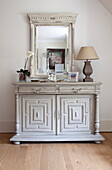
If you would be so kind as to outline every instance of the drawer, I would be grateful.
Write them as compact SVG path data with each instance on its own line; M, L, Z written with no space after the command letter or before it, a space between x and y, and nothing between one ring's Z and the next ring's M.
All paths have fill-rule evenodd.
M49 86L40 86L36 87L38 86L34 87L32 86L28 87L24 86L26 87L22 86L24 87L19 87L19 93L33 93L37 94L44 93L55 93L56 91L56 87L52 86L53 87Z
M95 92L96 89L95 86L61 86L60 89L60 93L83 93L87 92L88 93Z
M38 85L40 86L21 86L14 91L17 92L22 93L41 94L85 94L83 93L89 94L99 92L99 88L98 90L97 86L88 86L84 85L86 86L69 85L46 85L48 86L44 85L46 86Z

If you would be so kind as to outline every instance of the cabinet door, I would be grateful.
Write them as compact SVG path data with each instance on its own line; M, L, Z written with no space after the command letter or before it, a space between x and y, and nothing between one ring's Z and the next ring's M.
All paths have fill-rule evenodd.
M21 111L21 132L36 132L38 134L54 134L56 133L55 122L55 114L54 116L55 110L55 96L53 95L21 95L21 104L20 108L22 108Z
M58 131L57 129L57 134L65 134L70 135L74 133L74 134L81 133L91 133L93 129L94 116L93 111L94 113L93 106L94 106L93 99L94 97L91 95L59 95L61 96L57 96L57 114L58 112L57 119L58 119L57 123Z

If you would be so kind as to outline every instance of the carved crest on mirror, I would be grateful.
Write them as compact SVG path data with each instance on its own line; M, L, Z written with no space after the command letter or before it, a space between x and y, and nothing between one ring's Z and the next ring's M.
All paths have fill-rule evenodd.
M77 14L68 13L58 14L60 13L55 14L43 13L31 13L27 15L30 21L30 31L31 35L30 42L31 49L30 50L34 52L34 56L31 59L30 69L31 73L31 77L43 78L47 77L49 73L55 72L55 64L62 64L64 69L64 73L66 74L68 70L71 71L74 65L74 35L75 23L77 15Z

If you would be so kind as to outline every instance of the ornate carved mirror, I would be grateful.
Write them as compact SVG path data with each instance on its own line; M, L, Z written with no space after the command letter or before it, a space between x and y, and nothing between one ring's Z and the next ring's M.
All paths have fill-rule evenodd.
M38 13L36 14L28 14L29 20L30 20L31 32L31 51L35 52L34 53L34 55L31 61L31 77L43 78L47 77L48 73L55 72L55 64L59 64L63 65L65 75L69 67L69 71L72 71L74 54L73 49L74 43L74 26L76 18L77 15L71 14L42 14Z

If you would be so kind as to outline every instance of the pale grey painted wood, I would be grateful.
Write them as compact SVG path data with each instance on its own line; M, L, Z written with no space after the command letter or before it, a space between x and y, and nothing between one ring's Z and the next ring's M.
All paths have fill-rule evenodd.
M55 96L53 95L21 95L21 101L23 105L22 104L21 112L20 114L22 115L21 119L22 125L21 132L35 132L41 134L56 134L55 122L54 118L55 104Z
M19 115L20 111L19 113L20 109L19 104L19 94L16 94L16 134L19 135L20 131L20 118L19 120L20 113Z
M91 96L90 95L86 96L88 95L59 95L57 99L58 104L57 106L59 118L59 125L58 123L59 133L57 134L64 134L69 135L71 132L75 135L76 132L82 132L82 135L84 131L85 132L89 134L91 133L90 124L90 117L93 113L92 114L93 110L91 109L90 108L90 100ZM60 104L61 102L61 106Z
M47 82L45 83L17 82L14 83L15 87L16 101L16 134L13 138L9 139L18 145L20 141L94 141L97 143L105 139L99 134L99 124L100 126L99 117L99 100L100 88L101 82L76 82L78 83L72 82L63 82L59 83L57 82L51 83Z
M96 114L95 127L95 134L97 134L98 136L99 132L100 123L99 120L99 95L97 93L96 98Z
M30 141L28 142L32 141L36 142L35 141L41 142L39 141L94 141L98 143L103 140L105 139L99 134L100 135L95 135L91 134L89 135L78 135L64 136L65 135L61 136L57 135L53 136L35 136L37 135L33 136L28 136L30 135L26 136L27 135L23 136L21 135L20 137L15 135L14 137L9 140L11 141L17 142L20 141L18 142L26 141Z

